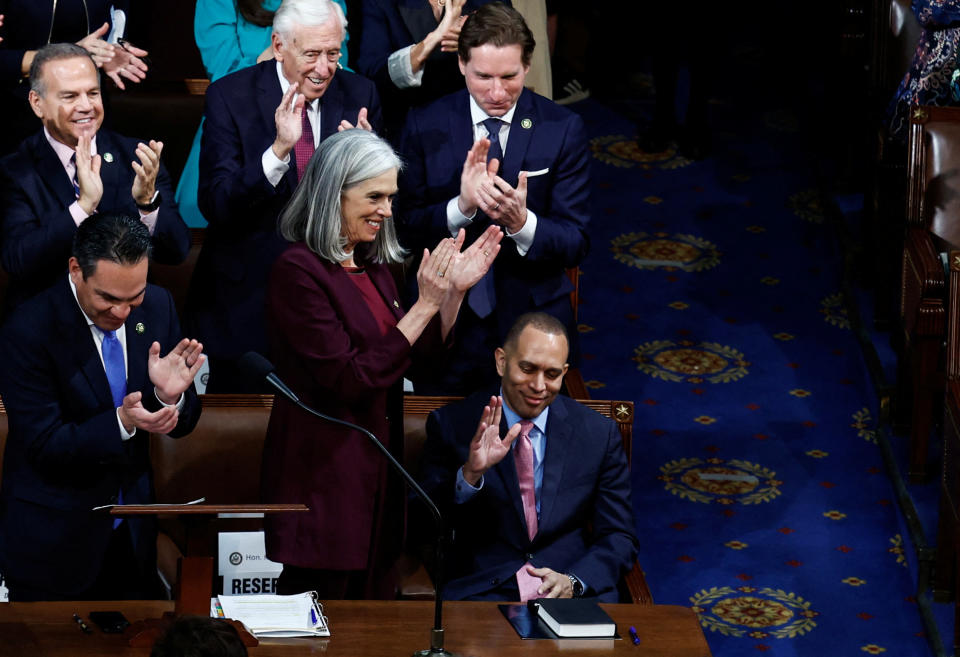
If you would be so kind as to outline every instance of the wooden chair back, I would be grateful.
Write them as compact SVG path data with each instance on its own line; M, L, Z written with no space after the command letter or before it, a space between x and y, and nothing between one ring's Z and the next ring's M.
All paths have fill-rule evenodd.
M183 321L187 295L202 245L205 233L205 228L191 228L191 246L186 259L178 265L165 265L157 263L151 263L148 278L149 282L169 290L173 297L178 316Z
M930 233L949 245L960 245L960 108L923 106L914 108L911 118L908 159L908 192L906 217L909 226L925 226Z

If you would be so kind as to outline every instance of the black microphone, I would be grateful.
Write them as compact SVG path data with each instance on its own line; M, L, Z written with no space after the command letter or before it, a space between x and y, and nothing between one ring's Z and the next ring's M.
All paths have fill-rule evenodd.
M435 607L435 622L431 634L431 648L415 652L413 657L434 657L445 656L452 657L454 654L444 649L444 631L442 627L442 605L443 549L442 544L445 538L442 517L438 507L412 476L396 459L387 448L372 432L351 422L325 415L303 403L295 393L276 375L274 365L258 352L247 352L239 361L239 366L253 378L264 379L287 399L305 411L326 421L348 427L365 435L402 477L408 485L426 505L435 519L437 530L436 558Z

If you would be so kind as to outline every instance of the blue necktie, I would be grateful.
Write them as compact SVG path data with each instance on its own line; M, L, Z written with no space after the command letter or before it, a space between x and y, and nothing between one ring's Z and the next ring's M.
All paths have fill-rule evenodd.
M115 408L121 406L126 393L127 384L126 379L126 372L123 349L115 331L103 331L102 352L105 370ZM114 529L122 522L122 518L117 517L113 522ZM118 504L123 504L122 489L118 494Z
M469 292L467 301L469 306L478 317L484 318L490 315L495 307L496 297L493 273L493 265L489 269L481 280L477 282ZM482 122L488 133L488 137L491 143L488 153L488 162L495 158L499 161L502 169L503 153L499 138L500 128L503 122L497 118L488 118Z

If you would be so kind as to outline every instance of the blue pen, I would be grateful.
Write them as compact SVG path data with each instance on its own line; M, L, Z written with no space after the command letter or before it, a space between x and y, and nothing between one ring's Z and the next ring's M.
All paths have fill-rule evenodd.
M629 631L632 640L635 645L639 645L641 641L638 635L634 626L630 626Z
M318 621L317 618L315 610L312 607L310 610L310 614L313 627L314 626L316 626Z

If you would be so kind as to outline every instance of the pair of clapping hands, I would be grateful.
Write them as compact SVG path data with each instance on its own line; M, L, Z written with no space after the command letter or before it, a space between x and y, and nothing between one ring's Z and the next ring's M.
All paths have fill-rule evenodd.
M432 252L425 248L417 274L419 299L437 307L439 307L448 294L463 295L484 276L499 252L503 233L498 226L491 225L468 247L461 251L465 238L465 231L460 229L456 237L443 239Z
M471 218L478 209L482 210L492 221L502 226L512 235L518 233L523 227L527 218L526 198L527 194L527 171L520 171L516 189L496 174L500 164L498 159L487 160L491 141L485 138L475 142L466 156L461 175L460 192L458 207L461 213Z
M121 90L125 89L123 77L136 84L145 79L148 68L147 64L141 59L147 56L148 52L135 46L121 39L118 44L111 44L102 39L110 31L110 24L106 22L99 28L76 43L87 50L91 55L97 67L102 69L114 82Z
M159 411L149 412L142 404L142 393L138 391L131 392L125 396L118 410L118 416L125 429L131 434L136 427L152 433L167 434L176 427L180 413L176 406L181 396L189 387L206 358L202 353L202 344L195 340L183 338L165 357L160 358L160 346L158 342L153 342L149 350L148 359L148 374L157 397L164 405Z
M304 96L298 93L299 83L291 83L283 95L280 103L275 112L275 122L277 133L276 139L272 147L275 155L282 160L292 151L302 135L302 112L306 100ZM343 119L338 127L339 131L356 128L372 131L372 126L368 119L368 110L364 107L359 110L358 117L355 125Z
M79 192L77 202L87 214L92 214L96 209L103 195L104 189L100 173L102 162L101 155L91 155L91 136L84 135L79 138L75 154L76 175ZM135 173L131 194L136 204L143 206L152 203L156 190L156 182L160 167L160 158L164 143L153 140L146 144L137 143L136 154L139 161L130 163Z

